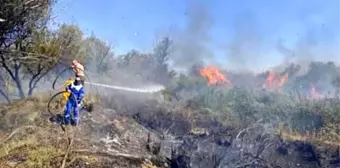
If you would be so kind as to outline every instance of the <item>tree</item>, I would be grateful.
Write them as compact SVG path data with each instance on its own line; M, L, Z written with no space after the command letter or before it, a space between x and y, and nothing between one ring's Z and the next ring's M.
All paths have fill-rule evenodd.
M78 34L69 35L65 37L62 33L59 33L64 30L62 29L55 32L49 31L46 27L38 30L35 30L30 38L22 41L18 44L28 43L23 47L19 47L17 51L13 51L6 54L8 58L12 58L12 62L8 59L4 65L9 67L13 67L13 66L8 66L13 64L14 61L18 66L14 65L14 69L15 70L9 69L8 72L10 74L14 71L18 74L10 75L13 81L16 83L20 98L25 98L25 95L21 81L27 78L29 82L27 96L31 96L34 90L37 86L37 83L56 67L58 65L64 65L63 61L75 58L79 52L79 48L75 47L73 44L73 40ZM22 73L21 75L18 73Z
M331 84L331 80L333 80L337 73L337 68L334 62L328 62L326 63L322 62L318 62L314 61L316 62L311 62L309 65L309 71L305 74L301 76L298 76L293 83L293 85L297 88L304 88L304 89L309 91L310 84L312 83L317 86L319 92L326 92L330 90L327 90Z
M88 52L87 54L85 47L84 49L85 43L83 39L83 33L77 25L72 25L62 24L58 30L57 33L58 38L61 40L63 48L63 52L61 56L62 57L61 62L61 63L68 64L74 59L78 59L80 61L84 62L88 56Z
M172 41L167 37L161 40L154 49L153 53L143 53L133 50L124 55L120 56L118 60L117 59L117 64L118 68L124 69L135 74L143 77L148 80L163 84L168 84L172 78L176 75L175 71L169 70L169 56L170 56Z
M154 81L164 84L167 84L175 75L175 71L170 71L169 68L169 59L171 51L172 42L169 37L166 37L162 39L161 40L158 44L154 49L153 55L155 58Z
M153 72L153 71L155 63L154 57L153 57L149 54L142 53L135 50L131 50L131 51L123 55L118 57L117 64L118 68L123 69L135 75L141 76L147 79L150 79L150 75L155 72Z
M56 66L52 69L52 73L50 73L50 75L57 74L64 76L62 75L71 75L72 71L67 71L67 73L59 74L60 71L67 67L70 67L71 65L72 60L75 59L84 64L84 63L88 56L88 54L85 47L85 42L83 38L83 33L77 25L72 25L62 24L56 32L55 36L56 35L61 43L60 44L63 51L60 56L61 57Z
M55 0L2 0L0 8L0 16L5 20L0 23L0 48L2 53L7 49L11 47L17 42L25 39L29 37L33 30L45 23L49 15L49 11L51 6L55 3Z
M8 86L9 84L5 74L1 72L0 73L0 93L7 102L10 102L10 100L8 92Z
M0 9L0 14L5 20L4 22L0 22L0 61L1 68L5 70L10 76L12 78L18 89L19 95L22 99L24 97L24 93L23 89L21 85L20 75L20 71L23 66L23 62L28 62L36 59L26 52L31 44L31 40L34 30L41 28L46 24L49 17L50 6L51 7L55 1L53 0L30 0L26 1L22 0L6 0L2 2Z
M12 1L6 1L3 5L7 8L0 12L7 18L5 22L0 23L0 61L1 69L5 70L15 84L20 98L26 97L26 95L23 88L22 81L28 79L28 89L27 96L31 96L39 81L58 65L63 65L64 67L65 62L78 56L81 48L82 33L79 28L73 25L63 25L56 31L50 31L46 26L49 20L50 9L55 1L41 0L31 1L16 0Z
M85 60L85 64L88 70L94 71L100 74L104 73L108 71L110 67L110 59L113 58L114 54L111 50L111 46L99 39L93 35L85 39L85 46L84 44L85 49L88 54L88 58Z
M72 25L62 25L58 31L54 32L50 31L46 28L36 31L32 37L31 44L27 49L27 53L30 53L30 55L34 55L35 60L30 62L22 62L23 66L23 74L30 77L29 84L28 96L31 96L39 81L58 65L65 66L65 61L70 61L71 59L85 57L86 54L81 54L81 45L82 33L78 31L73 31L78 29Z

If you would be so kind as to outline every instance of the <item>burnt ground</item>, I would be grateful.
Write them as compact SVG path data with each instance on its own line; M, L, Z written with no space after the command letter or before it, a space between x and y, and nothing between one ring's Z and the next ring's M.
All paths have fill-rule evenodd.
M307 140L302 136L287 132L278 132L274 130L269 130L260 123L241 131L235 129L213 117L209 118L203 115L197 114L184 107L152 100L144 102L117 97L113 100L106 100L106 105L97 104L92 113L83 113L80 125L76 127L68 126L65 133L58 124L49 122L50 115L47 111L45 98L32 98L0 106L1 120L0 119L1 132L0 167L61 167L64 161L64 167L104 167L131 168L135 167L152 168L162 167L183 168L241 168L245 167L292 168L317 168L322 167L333 168L340 166L339 143L335 142L322 144L316 144ZM71 149L69 144L73 140Z
M275 130L269 130L260 123L237 132L213 119L208 121L205 117L194 116L192 120L188 119L186 115L183 115L183 111L179 112L175 110L171 111L167 110L175 108L160 108L157 112L151 113L144 112L149 110L158 108L148 106L147 109L140 108L141 112L136 114L138 121L148 128L161 132L167 132L167 134L174 135L174 139L177 143L174 148L172 156L173 160L172 166L177 167L194 167L215 168L224 167L228 168L243 167L258 167L269 168L273 167L277 168L296 167L312 168L327 167L331 168L340 166L340 159L339 150L340 142L330 143L326 144L310 142L300 134L288 134L288 132L275 132ZM196 121L194 125L192 123L193 119Z

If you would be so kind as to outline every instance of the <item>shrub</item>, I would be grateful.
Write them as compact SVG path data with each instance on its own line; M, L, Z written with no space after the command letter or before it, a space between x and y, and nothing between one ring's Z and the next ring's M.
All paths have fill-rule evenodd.
M328 122L335 123L340 121L339 112L340 107L338 99L327 99L317 100L303 99L294 95L272 92L268 92L263 90L236 88L227 88L224 86L218 86L208 87L202 78L194 77L186 77L182 75L179 77L178 82L169 89L169 87L166 94L177 95L182 102L185 102L185 107L192 109L197 113L212 116L229 125L233 125L240 128L245 128L259 122L274 129L281 125L285 125L293 130L302 132L319 130Z

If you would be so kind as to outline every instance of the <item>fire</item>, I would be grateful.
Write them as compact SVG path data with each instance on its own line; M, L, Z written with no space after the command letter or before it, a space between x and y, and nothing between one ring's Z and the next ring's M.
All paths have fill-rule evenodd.
M231 84L231 81L215 67L213 66L210 66L200 69L200 75L208 79L208 85L217 85L219 83L224 83Z
M314 84L312 83L310 83L310 95L312 99L317 99L321 97L321 94L316 91L316 88Z
M278 83L278 88L280 88L284 85L288 78L288 73L285 74L279 78Z
M274 72L270 71L267 78L265 83L263 84L263 88L269 89L273 89L276 90L281 88L285 83L288 79L288 73L287 73L282 76L277 77L277 76Z
M265 83L263 84L263 88L271 88L276 78L276 77L275 73L274 73L270 71L267 78Z

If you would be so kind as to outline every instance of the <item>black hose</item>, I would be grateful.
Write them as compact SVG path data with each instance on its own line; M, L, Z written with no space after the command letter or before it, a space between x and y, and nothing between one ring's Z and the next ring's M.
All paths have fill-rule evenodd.
M68 91L61 91L57 93L52 96L49 100L47 106L48 111L54 119L55 117L56 119L56 115L51 111L51 107L50 107L52 100L56 98L57 96L62 94L64 93L68 93ZM65 130L65 129L63 125L62 124L61 122L60 125L63 130L64 132ZM80 111L81 111L83 107L79 109L79 114L78 114L80 118ZM72 94L70 95L73 95L73 98L76 99L74 95Z
M51 106L50 108L52 100L58 96L58 95L68 92L66 91L61 91L59 92L58 92L52 96L49 100L47 105L47 109L50 114L52 118L56 118L56 116L51 110ZM57 75L52 84L52 88L55 90L56 90L55 86L57 82L57 81L61 75L63 73L67 70L72 69L72 67L67 67L63 69L62 69ZM91 85L91 91L93 86L92 87L91 81L88 75L84 72L85 76L87 77L89 82ZM62 129L65 132L66 131L65 128L62 123L64 122L62 122L59 124ZM79 109L79 113L80 111L82 109Z
M59 95L64 93L68 91L62 91L60 92L59 92L53 95L49 100L47 106L48 112L51 114L52 118L56 118L56 116L51 110L50 105L53 99ZM62 123L62 122L59 124L63 131L65 131L65 129Z
M49 100L47 105L48 111L52 116L52 117L56 117L54 114L51 110L50 105L53 99L59 95L68 92L66 91L61 91L57 93L52 96Z
M52 87L55 91L57 88L55 88L55 86L57 82L57 81L61 75L63 73L67 70L72 69L72 67L67 67L63 69L57 74L57 75L54 81L53 82ZM94 91L93 88L93 86L90 78L87 73L84 72L85 75L91 86L89 87L91 87L90 90L93 91Z
M54 81L53 82L52 87L55 91L56 90L55 85L58 79L61 75L62 73L69 69L71 69L71 67L67 67L65 68L59 72Z
M57 81L61 75L63 73L67 70L72 69L72 67L67 67L63 69L62 69L58 74L53 82L52 87L55 91L56 90L55 86ZM84 72L85 75L87 79L91 85L91 89L92 88L92 84L90 83L92 83L90 79L90 78L87 73Z
M48 111L54 119L55 117L56 119L56 115L51 111L51 106L50 108L52 100L58 96L58 95L68 92L66 91L61 91L59 92L58 92L51 97L48 102L47 107ZM55 90L56 90L55 86L57 82L57 81L61 75L61 74L70 69L72 69L72 67L67 67L63 69L57 74L57 75L52 84L52 88ZM91 91L93 87L91 83L92 83L90 79L90 78L87 73L84 72L84 73L88 80L91 86ZM65 129L63 125L62 126L62 122L60 125L63 130L64 132L65 130ZM79 113L80 111L82 109L79 109Z

